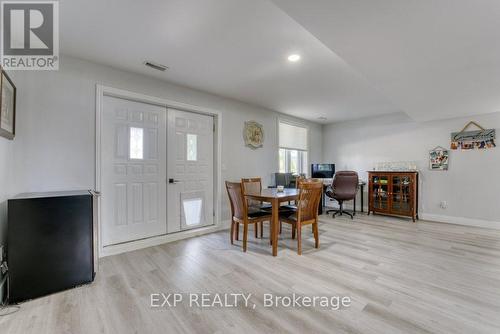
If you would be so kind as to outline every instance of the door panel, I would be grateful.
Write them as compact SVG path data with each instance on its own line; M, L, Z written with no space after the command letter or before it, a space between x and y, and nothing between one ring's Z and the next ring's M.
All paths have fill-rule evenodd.
M413 198L411 193L412 185L412 178L407 175L392 175L392 180L391 184L392 190L392 198L391 207L393 212L405 215L409 215L412 211L412 204L411 199Z
M102 240L104 246L166 234L166 109L158 106L105 96L103 103L101 148L102 146Z
M390 201L390 179L389 175L381 174L372 175L371 183L374 189L371 191L372 197L371 199L374 211L383 212L389 211Z
M214 139L213 134L214 117L173 109L168 109L168 176L170 181L168 185L168 228L169 233L213 224L214 193L213 188L214 171L213 148Z

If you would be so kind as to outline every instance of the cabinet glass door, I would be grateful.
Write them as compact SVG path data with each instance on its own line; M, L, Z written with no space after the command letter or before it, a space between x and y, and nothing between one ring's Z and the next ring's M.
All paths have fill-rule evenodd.
M392 199L391 204L391 208L393 212L407 213L411 212L411 177L406 175L392 175L392 189L391 193Z
M373 188L372 197L373 209L380 211L385 211L389 209L389 176L385 175L373 175L372 178L372 182Z

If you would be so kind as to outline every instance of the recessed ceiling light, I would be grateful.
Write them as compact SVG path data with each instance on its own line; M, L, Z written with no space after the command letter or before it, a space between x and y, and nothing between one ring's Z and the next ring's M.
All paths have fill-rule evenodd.
M300 60L301 58L301 56L297 54L293 54L289 56L288 59L288 60L292 62L296 62Z

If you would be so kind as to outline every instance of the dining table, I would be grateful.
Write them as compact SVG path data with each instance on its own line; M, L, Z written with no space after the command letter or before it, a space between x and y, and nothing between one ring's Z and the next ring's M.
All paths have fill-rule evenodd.
M258 200L256 201L271 203L272 207L271 231L272 253L273 256L277 256L278 250L279 221L279 207L282 202L296 201L299 196L299 190L294 188L286 188L282 191L280 191L276 188L266 188L268 189L263 189L259 192L245 193L245 197L248 199Z

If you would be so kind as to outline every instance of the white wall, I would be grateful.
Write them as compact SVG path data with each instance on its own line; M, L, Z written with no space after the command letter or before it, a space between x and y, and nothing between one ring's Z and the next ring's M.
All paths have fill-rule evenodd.
M95 87L97 83L185 103L220 110L223 115L223 130L222 157L224 169L222 173L222 180L236 180L244 176L260 176L264 178L264 185L270 184L271 174L278 169L276 125L278 113L217 96L157 80L144 76L115 69L67 56L62 57L59 71L14 71L11 76L18 89L17 137L15 143L15 192L60 190L65 189L90 189L95 187ZM245 147L242 135L244 121L254 120L264 125L265 143L262 149L255 150ZM311 127L311 163L320 161L322 154L322 127L316 124L304 122ZM223 201L223 217L228 217L225 191L222 195Z
M12 172L12 167L14 162L13 151L13 141L8 140L0 136L0 245L5 244L7 235L7 200L12 194L12 181L13 177Z
M367 171L372 170L377 162L396 161L417 161L421 180L419 213L425 218L435 220L487 226L500 226L499 186L500 182L500 147L487 150L451 151L449 171L429 171L428 166L428 151L437 146L449 147L451 132L459 131L469 120L475 120L486 128L500 128L500 112L481 116L419 123L413 121L403 114L394 114L376 118L340 123L324 126L323 133L324 160L336 163L336 170L357 170L363 179L367 179ZM444 200L448 202L448 209L441 209L439 203Z
M6 245L7 237L7 200L12 194L12 183L13 149L13 142L2 137L0 137L0 245ZM5 295L4 290L0 290L0 303L4 301L3 299ZM1 283L4 277L0 272L0 281Z

